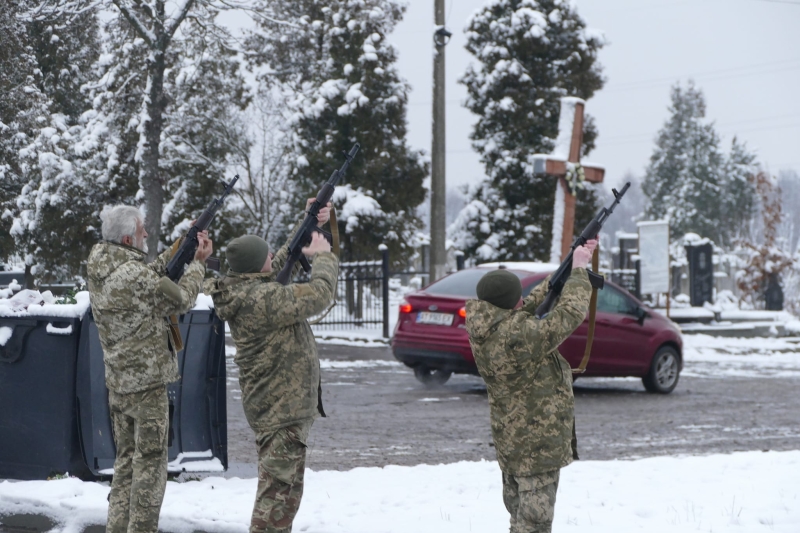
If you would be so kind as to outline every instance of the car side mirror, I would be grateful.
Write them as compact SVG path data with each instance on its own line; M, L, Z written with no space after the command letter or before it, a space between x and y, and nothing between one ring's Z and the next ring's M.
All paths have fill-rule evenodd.
M647 311L643 308L639 306L637 306L635 310L635 315L639 324L643 325L644 321L649 315Z

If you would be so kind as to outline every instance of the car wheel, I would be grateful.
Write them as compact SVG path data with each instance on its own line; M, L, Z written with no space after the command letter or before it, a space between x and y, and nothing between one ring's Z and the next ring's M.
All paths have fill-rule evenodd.
M644 386L648 392L666 394L672 392L678 383L680 368L680 357L676 349L670 346L662 346L656 353L652 361L651 366L646 376L642 378Z
M433 385L441 385L447 382L453 373L451 372L439 369L430 369L429 367L421 366L414 366L414 374L417 380L426 385L432 386Z

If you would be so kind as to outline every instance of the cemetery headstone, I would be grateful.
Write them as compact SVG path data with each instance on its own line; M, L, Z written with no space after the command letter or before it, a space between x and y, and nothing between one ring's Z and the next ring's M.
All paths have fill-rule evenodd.
M709 243L696 246L686 246L687 260L689 265L690 295L691 306L698 307L702 307L705 302L712 302L713 298L714 279L713 264L712 260L713 252L713 246Z

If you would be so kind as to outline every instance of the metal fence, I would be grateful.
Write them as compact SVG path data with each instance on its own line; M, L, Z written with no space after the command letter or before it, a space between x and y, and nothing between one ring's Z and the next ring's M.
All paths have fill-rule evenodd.
M313 317L314 327L325 330L359 328L382 328L383 337L389 338L389 265L388 250L381 249L382 256L380 260L346 261L339 263L339 274L335 298L335 305L322 317ZM297 281L308 281L307 275L302 275Z

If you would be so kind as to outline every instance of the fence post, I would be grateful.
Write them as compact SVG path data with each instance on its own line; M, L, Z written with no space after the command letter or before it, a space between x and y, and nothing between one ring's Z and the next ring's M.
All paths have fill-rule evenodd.
M456 261L457 271L462 271L465 267L465 255L463 251L456 251L455 254Z
M378 246L382 254L382 278L383 320L383 338L389 338L389 256L388 247L384 244Z

